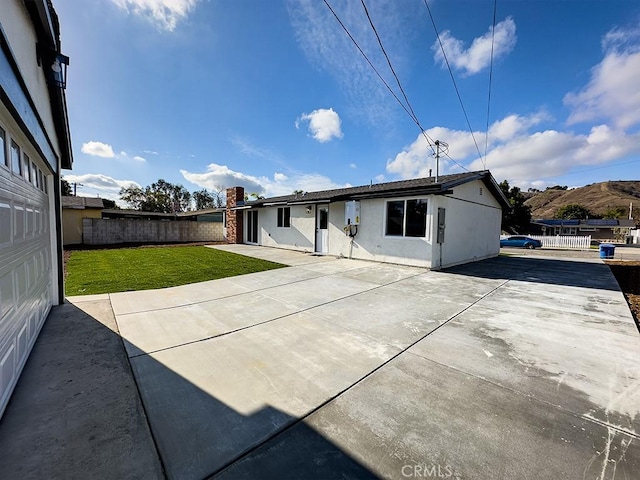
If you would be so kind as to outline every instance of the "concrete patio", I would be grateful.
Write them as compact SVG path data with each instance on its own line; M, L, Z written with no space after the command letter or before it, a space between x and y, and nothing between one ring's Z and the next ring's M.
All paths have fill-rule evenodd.
M308 478L445 478L486 479L633 478L640 475L640 335L612 274L599 260L503 257L438 272L417 268L340 259L245 245L226 245L218 248L289 264L288 268L161 290L69 298L70 304L53 309L0 425L0 478Z

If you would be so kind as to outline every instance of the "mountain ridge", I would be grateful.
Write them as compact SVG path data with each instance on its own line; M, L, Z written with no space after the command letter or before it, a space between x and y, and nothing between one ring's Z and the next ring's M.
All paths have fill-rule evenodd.
M633 218L640 221L640 181L628 181L617 180L596 183L569 190L555 189L551 188L541 192L523 192L526 196L531 195L524 203L531 208L532 219L547 219L554 218L557 210L561 207L571 204L579 204L586 208L595 216L602 216L609 210L617 208L624 208L626 213L622 218L628 218L629 206L633 202Z

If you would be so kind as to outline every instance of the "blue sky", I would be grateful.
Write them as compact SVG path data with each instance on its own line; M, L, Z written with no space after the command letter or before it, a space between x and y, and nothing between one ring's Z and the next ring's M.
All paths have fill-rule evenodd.
M370 67L322 0L88 0L53 0L61 22L63 52L72 59L68 70L67 97L75 160L73 170L62 172L69 181L83 184L77 194L117 199L120 187L135 184L145 186L161 178L193 190L239 185L266 196L425 176L436 167L432 149L418 127ZM526 189L556 185L578 186L606 180L640 179L640 5L637 0L498 1L493 35L493 1L429 0L429 5L473 131L471 135L424 0L364 0L365 5L415 115L430 139L448 143L448 157L441 158L440 174L489 168L495 177ZM387 63L360 0L326 0L399 99L405 101ZM487 112L492 36L494 54L489 118Z

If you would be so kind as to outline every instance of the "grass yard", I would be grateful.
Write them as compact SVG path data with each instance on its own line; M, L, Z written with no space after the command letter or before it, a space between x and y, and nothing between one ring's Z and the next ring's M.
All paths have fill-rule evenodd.
M151 248L127 248L72 251L68 261L65 294L71 296L162 288L187 284L285 267L285 265L200 246L166 246Z

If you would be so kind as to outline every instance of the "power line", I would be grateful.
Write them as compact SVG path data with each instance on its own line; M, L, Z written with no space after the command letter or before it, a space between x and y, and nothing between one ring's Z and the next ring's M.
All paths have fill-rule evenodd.
M488 145L489 121L490 117L490 107L492 84L493 61L494 53L494 48L495 30L496 24L497 4L497 0L494 0L493 23L492 32L491 55L490 61L489 84L488 92L487 113L487 117L485 139L485 143L484 158L486 162L487 153ZM483 162L483 164L486 170L486 163Z
M473 140L480 159L481 159L485 168L486 168L484 160L479 148L465 108L456 82L451 68L442 43L439 33L436 26L435 21L430 8L428 4L427 0L423 0L426 7L429 13L430 18L439 44L446 64L448 69L458 98L462 109L470 132Z
M434 146L435 142L429 136L421 125L410 104L401 86L398 78L383 47L371 20L370 21L385 56L394 75L407 102L408 107L404 104L382 76L365 53L331 6L327 0L323 0L328 9L330 10L334 17L362 55L381 81L411 119L417 125L432 151L435 154ZM365 5L365 12L368 14Z
M429 138L415 116L400 99L379 72L344 24L331 6L327 0L323 0L324 3L331 12L336 20L345 32L373 70L391 94L393 96L403 109L420 129L432 150L433 150L433 140Z
M384 47L380 37L374 24L371 18L368 10L364 0L360 0L370 25L376 37L382 52L402 94L407 105L412 115L415 122L418 123L417 117L408 99L406 94L396 73L393 67L389 57Z

